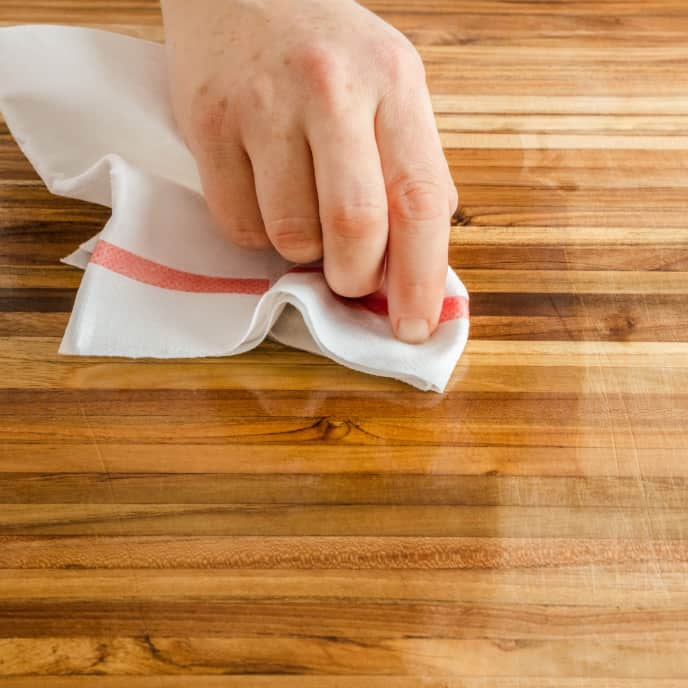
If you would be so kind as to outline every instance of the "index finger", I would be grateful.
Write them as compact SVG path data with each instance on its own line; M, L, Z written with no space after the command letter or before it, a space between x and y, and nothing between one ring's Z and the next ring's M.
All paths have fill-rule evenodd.
M448 207L453 204L448 172L427 89L411 95L387 97L379 106L376 125L378 143L388 199L389 215L389 232L387 266L387 284L390 319L397 338L412 344L423 343L438 326L444 296L448 262L448 249L450 226Z

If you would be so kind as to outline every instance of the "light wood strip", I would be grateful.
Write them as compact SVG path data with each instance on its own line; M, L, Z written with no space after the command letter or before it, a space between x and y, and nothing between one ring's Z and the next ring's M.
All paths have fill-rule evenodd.
M569 539L413 537L306 537L190 536L179 534L174 536L24 536L0 535L0 568L44 569L48 568L121 568L122 561L130 568L175 568L196 569L219 568L262 569L339 569L345 570L490 569L548 567L600 564L635 564L654 563L658 566L688 563L688 542L684 540L612 539Z
M605 271L541 271L536 273L526 270L481 270L463 269L460 274L469 292L501 292L554 293L569 292L573 293L626 294L688 294L688 272L674 272L670 273L634 271L623 272Z
M63 474L90 472L115 473L180 473L186 475L209 473L255 474L286 473L292 475L341 473L473 475L518 475L592 477L596 476L683 479L688 478L688 465L683 449L675 447L645 449L636 447L633 451L620 454L616 447L529 447L525 453L520 447L487 446L481 447L423 446L421 453L415 445L376 447L373 453L367 446L275 444L232 444L231 448L221 445L197 444L172 445L168 442L87 444L81 442L56 444L51 442L38 444L30 441L4 444L0 453L0 466L4 472Z
M629 135L567 135L522 133L514 134L470 133L460 133L440 132L443 146L456 149L516 149L520 150L539 149L557 150L562 149L572 150L589 149L612 150L616 149L629 150L673 150L688 151L688 136L674 136L670 137Z
M601 244L612 248L618 245L633 247L650 244L661 246L667 244L679 248L688 244L688 227L678 228L663 228L660 233L653 227L600 227L592 226L544 227L540 226L530 227L525 226L511 227L482 225L478 227L470 226L456 227L452 228L451 243L455 245L481 245L485 246L547 244L558 246L562 244L574 246L596 246Z
M632 96L610 96L606 95L586 96L563 96L557 93L543 96L524 93L519 95L432 94L433 107L437 113L450 114L476 114L521 115L535 114L540 115L594 115L601 116L618 115L627 116L688 115L688 96L656 97L644 95ZM571 4L567 3L567 12Z
M69 359L59 356L54 348L43 347L39 361L17 351L0 357L0 376L6 389L82 389L86 390L129 389L196 389L201 386L210 390L294 390L318 392L325 390L344 392L368 391L400 393L407 390L399 382L346 372L334 363L322 361L314 355L312 364L295 367L284 364L254 365L241 359L221 359L195 362L187 367L184 376L177 375L176 363L157 361L145 366L126 360ZM448 388L449 392L471 392L591 394L683 394L688 383L688 370L681 368L672 371L662 359L648 365L631 366L617 365L598 359L598 365L589 369L566 365L535 366L527 370L514 362L495 367L489 365L475 366L466 361L456 370Z
M542 115L538 113L530 115L514 115L471 113L462 115L451 115L441 114L436 118L440 132L447 134L472 132L491 133L539 133L578 135L584 134L615 135L629 135L645 137L673 135L683 136L688 128L688 120L687 116L631 115L618 116L602 115Z
M686 565L665 563L661 568L661 585L656 584L657 569L653 563L646 564L498 570L409 570L401 577L395 573L365 570L279 570L179 569L174 571L153 569L49 569L0 569L0 600L29 604L49 598L53 602L67 602L109 600L152 600L161 601L281 599L339 600L344 605L348 600L413 601L440 601L470 604L516 604L572 606L647 610L684 607L688 598Z

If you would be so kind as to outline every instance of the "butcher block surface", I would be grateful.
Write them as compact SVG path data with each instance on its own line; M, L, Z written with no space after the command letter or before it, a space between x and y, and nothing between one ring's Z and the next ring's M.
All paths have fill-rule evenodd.
M5 688L493 688L676 688L688 686L688 9L684 0L368 0L365 4L399 28L418 46L425 62L439 129L462 202L451 237L450 260L471 293L471 339L445 394L422 393L399 382L354 372L325 359L269 342L239 357L167 362L65 357L56 353L82 273L58 261L103 226L109 209L49 195L0 120L0 687ZM1 0L0 25L43 22L90 26L162 41L160 9L153 0Z

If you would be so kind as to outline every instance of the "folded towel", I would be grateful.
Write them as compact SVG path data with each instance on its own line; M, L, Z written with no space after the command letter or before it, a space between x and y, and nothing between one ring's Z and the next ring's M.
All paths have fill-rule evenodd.
M232 245L220 233L205 204L195 163L175 126L167 91L164 48L158 44L91 29L40 25L0 29L0 108L16 141L52 193L110 206L113 214L101 232L63 260L85 271L59 352L64 354L167 358L233 355L253 349L268 335L284 344L328 357L348 367L376 375L396 378L424 390L443 391L468 338L468 295L458 276L449 269L440 326L427 343L412 346L394 339L383 293L360 299L344 299L331 292L319 266L294 266L271 250L253 252Z

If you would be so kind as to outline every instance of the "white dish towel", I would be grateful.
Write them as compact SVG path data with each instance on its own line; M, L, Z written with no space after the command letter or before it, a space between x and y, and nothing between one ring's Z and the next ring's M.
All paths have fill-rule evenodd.
M339 298L330 291L320 269L295 267L271 250L255 253L234 246L221 236L206 207L195 164L174 124L167 91L164 48L159 44L95 30L63 26L32 25L0 29L0 108L15 139L52 193L110 206L113 214L101 232L63 260L85 271L59 352L82 355L170 358L234 355L254 348L268 335L287 345L319 354L359 371L396 378L424 390L443 391L466 344L468 333L468 293L452 269L448 271L441 325L428 342L414 347L394 338L382 295L353 300Z

